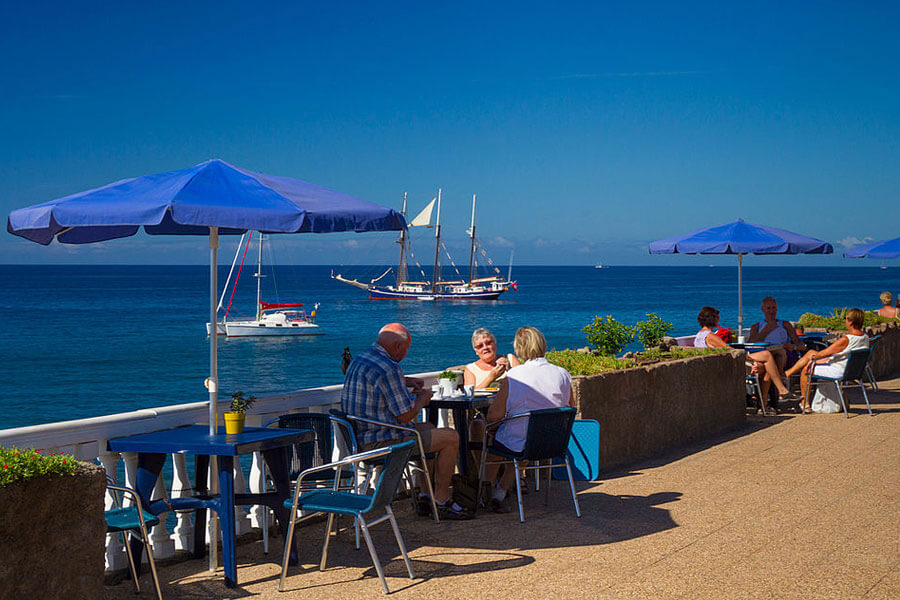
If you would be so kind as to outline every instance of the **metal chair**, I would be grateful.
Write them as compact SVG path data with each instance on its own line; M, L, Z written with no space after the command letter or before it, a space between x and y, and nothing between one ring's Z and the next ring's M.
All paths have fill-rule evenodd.
M263 427L269 427L275 424L282 429L307 429L315 431L315 441L299 444L295 444L290 447L290 479L295 480L304 470L331 462L334 457L335 441L340 430L352 431L352 424L336 416L323 413L291 413L280 416L265 423ZM356 489L357 472L355 467L349 470L337 469L319 471L307 478L306 489L313 489L325 487L351 491ZM263 531L263 545L264 553L268 553L268 509L266 509ZM354 454L358 451L354 437L350 436L346 447L349 454Z
M545 495L545 504L549 502L550 485L553 468L565 466L568 476L570 489L577 517L581 516L569 459L567 453L569 441L574 421L577 411L570 407L564 407L530 411L487 424L482 445L487 451L481 453L477 502L480 506L482 486L486 464L512 463L517 474L520 461L530 461L525 470L535 470L537 479L542 468L547 470L547 485ZM525 444L522 451L514 453L487 443L488 430L494 427L513 420L527 418L528 422ZM520 478L515 476L520 523L525 521ZM487 460L487 454L501 457L503 460ZM539 464L545 460L550 464Z
M143 510L140 498L136 491L126 487L115 485L111 478L107 476L107 487L113 498L114 508L105 511L105 518L107 533L120 533L124 543L136 592L140 593L140 586L137 568L126 531L134 531L140 533L143 543L146 548L152 575L158 599L162 600L162 596L158 576L149 541L148 527L154 527L160 523L159 518ZM128 495L134 503L128 506L122 506L122 496Z
M869 383L874 391L879 391L878 384L873 371L869 362L867 360L865 368L865 373ZM881 335L870 337L869 342L869 350L874 352L874 347L879 340L881 339Z
M291 520L286 541L278 591L283 591L292 539L297 521L296 516L298 510L328 513L320 570L325 570L328 546L335 515L349 515L355 519L364 536L375 568L386 594L390 593L369 530L371 526L389 520L411 579L415 577L406 549L390 504L396 492L415 445L412 440L403 443L350 456L338 461L303 471L297 481L293 499L285 502L285 506L290 508ZM303 480L322 471L340 469L344 467L378 460L383 461L383 467L376 483L374 495L366 495L336 490L316 490L303 492ZM369 517L383 509L385 514L370 521Z
M841 389L846 386L858 386L861 390L871 417L873 414L864 385L863 379L871 350L867 349L858 349L850 352L843 376L839 378L811 374L807 394L807 404L813 387L826 383L833 383L836 387L846 417L849 418L848 407Z
M417 463L414 468L422 473L422 477L425 481L426 490L431 504L433 517L436 522L440 522L437 506L434 496L430 473L426 461L434 456L425 453L420 434L416 428L378 421L355 415L352 415L337 409L331 409L330 413L349 422L353 427L354 440L358 440L360 432L360 425L367 424L398 431L400 436L413 438L416 444L417 455L410 459L410 464ZM377 464L370 461L365 464L365 474L363 486L367 488L372 472L372 468ZM409 485L411 490L415 488L414 481L408 472ZM414 494L412 500L415 505L416 500Z

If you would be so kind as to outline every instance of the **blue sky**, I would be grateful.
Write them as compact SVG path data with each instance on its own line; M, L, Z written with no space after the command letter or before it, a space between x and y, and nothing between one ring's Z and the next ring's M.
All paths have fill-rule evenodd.
M414 208L425 204L441 186L445 199L443 222L449 246L462 248L472 192L479 196L479 233L497 263L505 262L511 247L521 264L708 264L717 257L648 256L647 242L740 218L843 243L900 236L900 48L896 33L900 10L896 3L634 3L265 3L41 3L7 5L0 29L0 81L0 207L4 212L136 175L179 169L216 157L252 170L296 177L398 208L406 191ZM138 237L87 246L39 246L7 234L0 236L1 263L204 263L206 240ZM307 235L284 238L284 262L332 264L366 262L361 255L390 261L395 253L389 237ZM844 264L835 257L752 257L747 264Z

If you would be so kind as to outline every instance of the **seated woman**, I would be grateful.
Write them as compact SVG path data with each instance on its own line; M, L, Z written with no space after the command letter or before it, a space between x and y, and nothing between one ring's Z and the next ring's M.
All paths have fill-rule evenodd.
M883 306L877 312L878 315L889 318L900 318L900 308L892 307L893 296L890 291L885 291L880 294L880 300ZM898 301L900 301L900 297L898 297Z
M482 389L495 385L497 381L506 376L506 372L511 368L520 364L520 362L515 355L511 354L505 356L497 357L497 342L495 337L487 328L477 328L472 335L472 346L479 360L467 365L464 372L464 385L474 385L476 389Z
M788 352L792 355L791 360L795 361L799 352L805 351L806 347L797 334L791 322L777 319L778 306L775 298L770 296L763 299L761 305L761 310L764 315L764 320L752 326L748 338L748 342L764 342L774 345L781 345L780 349L770 350L775 358L780 373L783 373L789 359Z
M797 373L801 373L801 387L803 399L801 407L806 414L811 412L807 396L810 372L814 374L838 378L842 377L851 351L869 348L869 338L862 330L864 319L864 312L858 308L854 308L847 311L845 321L848 331L846 335L842 336L825 349L817 351L811 350L798 360L796 364L785 373L790 376Z
M488 410L488 420L493 421L534 410L575 405L572 392L571 377L566 370L550 363L544 357L547 346L544 336L535 327L522 327L515 333L514 350L525 362L521 365L511 369L502 383L500 391ZM496 430L493 443L517 453L523 449L528 426L527 419L523 418L504 423ZM514 477L514 469L506 468L501 479L496 482L490 503L495 512L510 512L504 501ZM491 481L496 477L497 465L489 465L486 478Z
M779 391L779 400L794 400L798 399L791 394L780 377L777 364L771 352L764 350L757 352L749 353L748 356L764 374L763 378L760 384L762 398L763 412L767 415L773 415L777 412L768 406L768 392L770 384L774 384ZM701 327L694 340L694 346L702 348L719 348L730 347L712 331L719 326L719 311L712 307L707 306L702 308L697 318L698 323Z

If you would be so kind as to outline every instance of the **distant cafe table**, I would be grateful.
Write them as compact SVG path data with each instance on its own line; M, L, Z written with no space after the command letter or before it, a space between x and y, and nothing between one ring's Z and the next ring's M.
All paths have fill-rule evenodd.
M223 558L226 585L234 588L237 584L235 554L235 505L261 504L269 507L275 512L284 540L287 534L289 510L284 507L284 501L290 497L289 469L287 447L293 444L314 441L315 434L312 430L247 427L242 434L227 435L221 427L218 434L211 436L207 425L193 425L184 427L129 436L108 440L109 451L138 453L138 464L135 482L135 488L148 512L158 514L172 510L196 510L194 530L194 554L196 558L205 554L205 521L207 508L216 511L221 522ZM167 454L195 454L195 496L150 501ZM261 451L275 485L275 492L235 494L233 476L234 457ZM219 493L215 495L208 494L207 479L210 456L218 456ZM134 539L132 544L139 565L143 545ZM291 549L292 564L296 564L296 547Z
M469 475L469 428L471 411L481 411L489 407L497 393L478 390L473 398L463 396L439 399L432 399L427 406L428 421L437 426L439 408L452 410L454 425L459 436L459 443L458 466L460 473L464 476Z

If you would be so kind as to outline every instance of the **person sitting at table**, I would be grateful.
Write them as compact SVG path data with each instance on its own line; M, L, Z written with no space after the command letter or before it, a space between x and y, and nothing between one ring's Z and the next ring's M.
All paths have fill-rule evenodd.
M769 296L763 299L761 305L761 310L765 318L752 326L748 338L748 342L765 342L772 345L779 345L782 347L770 350L775 358L779 371L782 375L786 367L793 363L806 348L790 322L777 319L778 305L774 297Z
M430 401L431 391L425 389L423 380L405 376L399 364L406 356L411 345L411 336L407 328L399 323L389 323L380 330L375 344L352 360L347 371L341 394L341 409L349 414L383 422L409 425ZM471 519L473 515L450 498L450 481L456 466L459 440L456 432L449 428L437 428L429 423L413 422L412 426L419 432L426 453L437 452L433 466L434 494L440 519L455 520ZM360 423L358 433L359 450L363 451L394 444L404 440L397 430ZM427 515L431 505L424 494L419 494L419 513ZM407 385L414 390L412 396L407 389Z
M505 379L501 381L499 392L488 410L488 421L497 421L501 419L534 410L558 407L574 406L571 377L566 370L550 363L544 357L547 346L544 336L535 327L522 327L515 333L514 344L515 353L526 362L510 369ZM518 452L523 449L528 426L527 419L521 418L501 424L494 435L494 445L501 446L512 452ZM511 508L504 502L516 472L511 468L505 468L502 477L495 482L490 503L495 512L510 512ZM487 470L486 477L490 482L496 479L498 464Z
M890 291L885 291L880 294L880 300L883 306L876 312L880 316L890 318L900 318L900 308L892 307L893 297ZM898 296L898 302L900 302L900 296Z
M762 410L765 415L773 416L777 412L768 406L768 391L771 384L775 385L779 394L779 400L796 400L800 399L792 395L782 380L774 356L768 350L748 353L748 358L755 363L754 369L763 373L760 387ZM713 332L719 323L719 310L705 305L697 316L698 323L701 327L694 340L694 346L701 348L722 348L731 347Z
M495 385L497 381L505 377L508 370L513 367L521 364L517 357L513 354L497 357L497 339L487 328L477 328L472 335L472 346L479 360L466 365L464 373L464 385L474 385L475 389L482 389Z
M812 412L807 398L810 374L836 378L842 377L851 351L869 348L869 338L862 330L864 319L864 312L858 308L852 308L845 314L845 323L847 327L848 333L842 336L824 350L810 350L802 357L786 372L789 376L797 373L801 374L802 403L801 408L806 415Z

